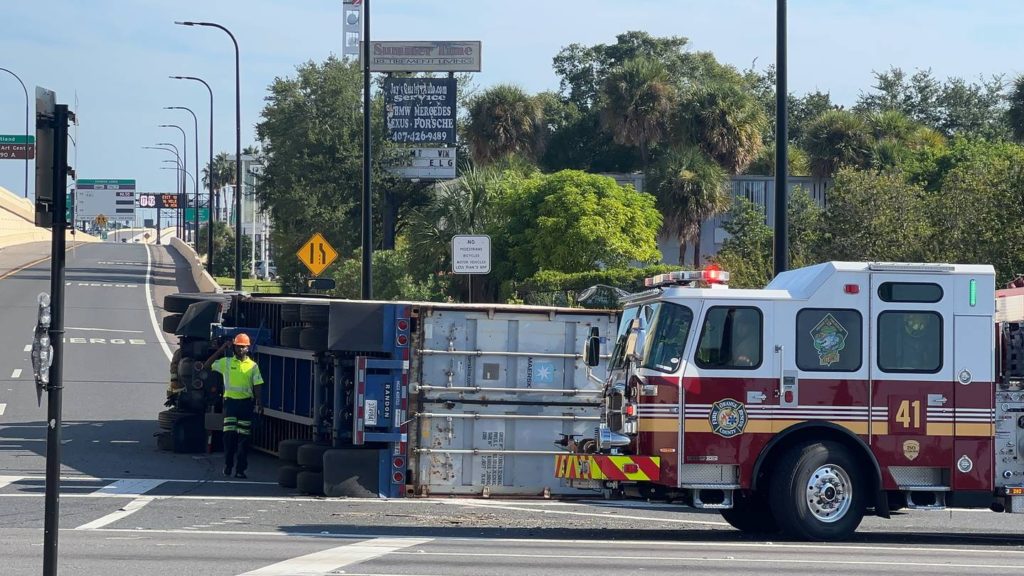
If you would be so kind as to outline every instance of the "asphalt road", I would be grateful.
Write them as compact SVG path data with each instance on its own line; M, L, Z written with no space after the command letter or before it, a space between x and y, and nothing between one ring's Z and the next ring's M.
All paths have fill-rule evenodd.
M281 575L376 574L476 576L482 573L528 575L717 574L1020 574L1024 569L1024 516L967 511L901 513L889 521L868 517L852 542L827 545L757 540L732 531L718 516L668 505L594 500L569 502L444 499L356 500L306 498L275 485L275 461L257 453L247 482L219 477L220 455L178 455L157 451L153 438L166 384L168 354L156 330L163 293L192 290L185 264L162 247L129 243L103 243L80 246L68 254L62 494L59 571L76 575ZM31 250L17 252L0 252L0 467L0 574L16 576L41 574L45 443L45 401L38 407L27 351L35 318L35 295L48 289L48 261L2 278L17 257L28 263Z

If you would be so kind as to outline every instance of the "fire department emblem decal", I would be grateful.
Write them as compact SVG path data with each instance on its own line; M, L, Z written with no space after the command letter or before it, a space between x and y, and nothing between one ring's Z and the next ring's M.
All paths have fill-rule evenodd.
M714 433L725 438L731 438L744 432L747 421L747 415L744 405L733 399L723 399L713 404L709 416L710 425Z
M829 366L840 361L840 352L844 349L848 332L835 318L832 314L828 313L810 332L814 347L819 357L820 366Z
M903 442L903 453L906 458L911 461L915 460L919 456L920 452L920 443L915 440L907 440Z

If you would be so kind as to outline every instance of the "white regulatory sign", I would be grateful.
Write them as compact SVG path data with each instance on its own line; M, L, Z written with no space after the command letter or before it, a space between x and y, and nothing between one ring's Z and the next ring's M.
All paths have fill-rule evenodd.
M452 237L452 271L456 274L488 274L491 269L491 261L490 238L486 235L458 235Z

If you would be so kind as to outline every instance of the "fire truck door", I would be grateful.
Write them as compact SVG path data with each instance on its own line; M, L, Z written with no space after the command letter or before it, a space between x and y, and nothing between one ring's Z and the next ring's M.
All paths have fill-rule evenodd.
M882 474L885 489L915 486L948 486L948 473L953 461L954 347L953 276L941 274L900 274L889 272L871 273L871 397L871 442L879 463L890 474Z

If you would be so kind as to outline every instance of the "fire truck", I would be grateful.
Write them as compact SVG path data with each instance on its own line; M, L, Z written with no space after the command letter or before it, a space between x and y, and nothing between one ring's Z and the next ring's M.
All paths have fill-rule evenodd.
M734 528L753 533L779 533L802 540L840 540L853 534L867 512L883 517L898 509L988 508L997 512L1024 513L1024 288L996 290L993 266L980 265L830 262L781 273L765 289L728 289L728 272L712 269L666 273L646 280L646 291L626 297L615 336L591 330L584 359L591 365L612 348L603 380L602 414L594 437L563 437L558 441L567 451L555 457L555 476L576 487L603 490L606 495L672 501L698 508L717 509Z

